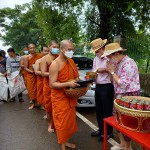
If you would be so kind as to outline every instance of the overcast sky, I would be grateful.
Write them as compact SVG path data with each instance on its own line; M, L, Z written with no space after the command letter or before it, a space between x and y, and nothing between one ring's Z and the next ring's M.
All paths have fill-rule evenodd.
M0 9L7 7L14 8L16 4L17 5L22 5L22 4L31 2L33 0L0 0ZM0 49L4 49L6 51L9 47L10 46L5 46L4 48L3 43L3 41L0 41Z

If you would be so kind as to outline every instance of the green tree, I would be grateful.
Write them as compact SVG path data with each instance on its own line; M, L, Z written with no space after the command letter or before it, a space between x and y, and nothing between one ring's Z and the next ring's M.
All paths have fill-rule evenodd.
M21 6L20 5L16 5L14 9L8 8L4 8L0 10L0 24L3 29L3 31L5 34L1 36L1 39L4 41L5 45L9 45L13 47L17 50L19 51L20 50L29 43L32 42L33 42L38 45L40 44L44 44L45 43L44 41L42 29L40 29L37 25L36 17L36 13L29 4L25 4Z
M150 54L149 56L150 52L150 35L149 35L139 34L141 35L131 36L133 37L128 37L128 39L127 54L130 56L137 62L140 73L148 73L150 70L149 71L150 63Z
M87 6L86 14L87 24L87 38L91 39L93 34L93 38L94 40L95 36L105 38L110 38L114 36L115 35L121 34L125 36L136 34L136 30L138 30L140 34L141 33L145 33L148 28L150 24L149 19L150 1L146 0L139 0L137 1L131 0L89 0ZM94 37L93 33L94 33L92 28L89 28L95 26L94 29L97 33Z
M46 38L47 44L50 40L54 39L61 40L67 38L67 39L71 39L75 42L77 42L79 39L79 35L80 27L78 22L78 18L80 11L80 6L78 2L81 2L81 0L74 1L70 0L66 1L67 0L60 0L62 1L56 0L33 0L33 6L37 13L37 18L39 27L43 29L43 33L45 38Z

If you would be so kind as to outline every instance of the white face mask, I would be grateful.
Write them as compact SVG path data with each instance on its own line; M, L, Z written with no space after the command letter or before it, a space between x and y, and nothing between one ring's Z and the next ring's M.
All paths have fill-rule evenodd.
M28 51L24 51L24 54L27 55L30 53Z
M71 50L69 51L67 51L63 54L68 58L72 58L74 52Z

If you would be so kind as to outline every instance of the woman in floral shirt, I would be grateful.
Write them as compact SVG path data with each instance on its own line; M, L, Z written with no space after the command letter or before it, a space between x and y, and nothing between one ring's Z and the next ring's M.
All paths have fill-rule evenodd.
M103 57L107 56L110 60L107 64L107 69L110 73L112 76L114 83L115 92L115 96L119 95L128 96L139 96L140 94L140 89L139 74L137 66L134 60L129 57L125 54L124 53L125 49L124 49L117 43L112 43L105 46L104 56L103 54L102 57ZM121 149L128 150L132 150L131 144L131 140L126 136L124 135L123 137L121 133L119 133L120 143L120 145L119 146L115 146L111 148L112 150Z

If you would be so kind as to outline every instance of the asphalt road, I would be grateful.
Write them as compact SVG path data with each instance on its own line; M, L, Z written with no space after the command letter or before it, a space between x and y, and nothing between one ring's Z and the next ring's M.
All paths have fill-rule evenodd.
M0 150L59 150L60 148L57 142L57 138L56 133L48 133L47 130L48 124L47 120L44 120L43 117L46 113L44 111L39 109L40 108L35 108L32 110L28 110L29 104L29 100L28 96L26 92L23 93L23 98L25 99L25 103L19 103L18 100L16 102L0 103ZM98 142L98 139L96 138L91 137L90 135L93 130L90 126L87 125L84 121L77 117L78 128L80 128L78 130L73 136L70 140L70 142L75 143L77 147L76 146L76 150L102 150L103 148L103 144L102 142ZM97 126L97 124L95 114L95 108L77 108L77 110L82 116L86 118L96 126ZM140 146L133 142L133 150L141 150ZM116 136L116 131L114 131L114 138L117 142L118 141L117 134ZM108 144L108 149L110 149L111 144Z
M25 102L23 103L19 103L18 101L14 102L10 102L2 104L0 104L0 150L59 150L60 148L57 142L57 140L56 133L48 133L47 130L48 123L47 120L44 120L43 117L46 113L44 111L37 108L35 108L32 110L28 110L29 105L29 101L28 96L25 92L23 95ZM90 134L92 130L88 125L84 123L81 119L77 118L78 128L80 128L78 130L69 141L76 144L76 150L102 150L103 148L103 143L98 142L98 138L91 138Z

